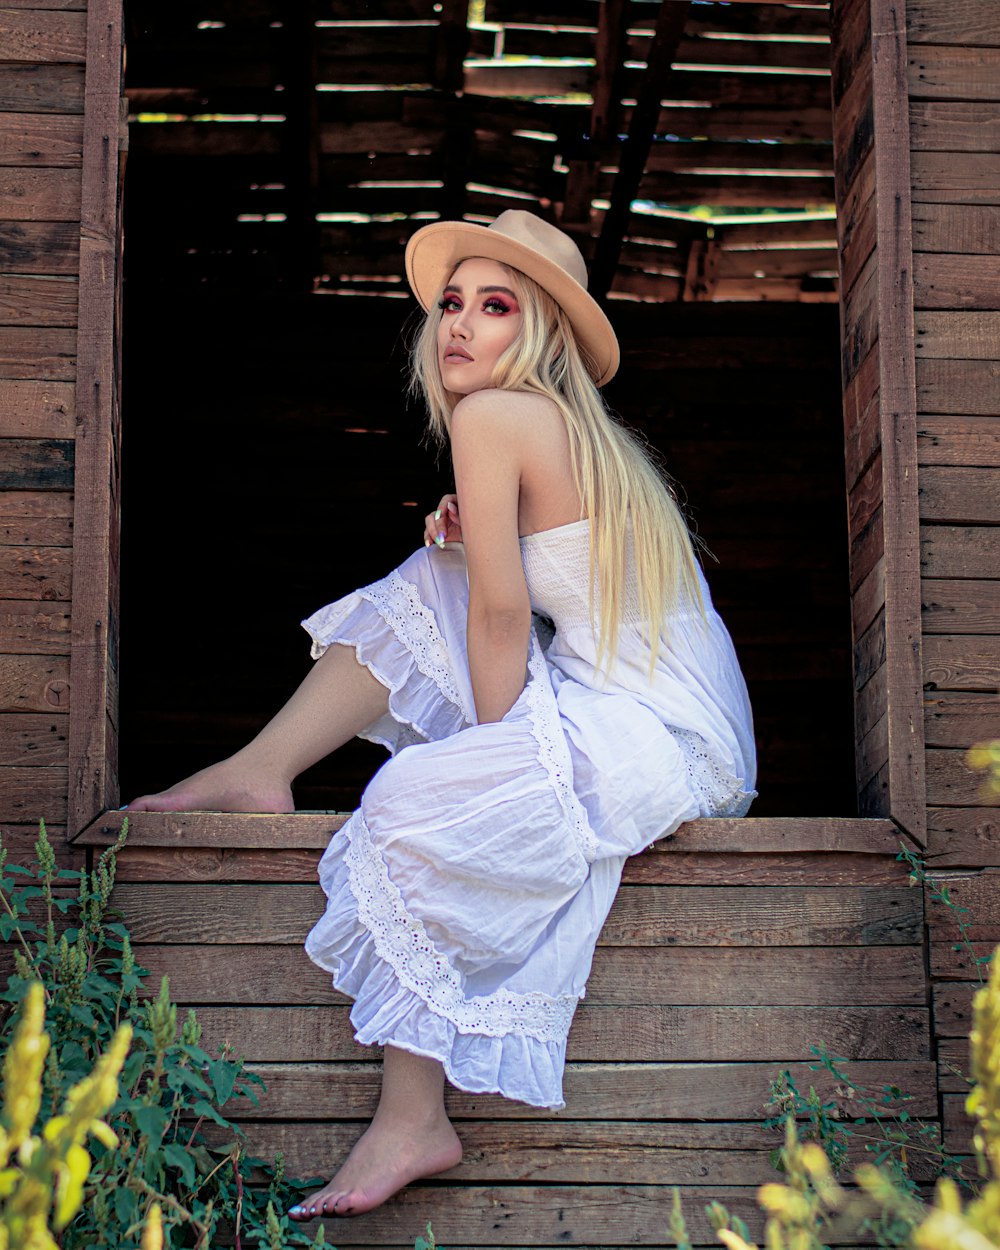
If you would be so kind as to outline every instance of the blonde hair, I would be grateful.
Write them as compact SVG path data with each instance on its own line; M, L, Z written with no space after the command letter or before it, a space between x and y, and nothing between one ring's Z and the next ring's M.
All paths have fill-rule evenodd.
M496 362L490 385L497 388L545 395L556 404L567 425L573 473L578 483L586 516L591 519L590 570L591 621L598 647L598 668L615 658L627 594L627 544L623 539L631 522L639 611L651 648L650 677L655 665L655 641L662 632L664 615L677 606L682 591L705 613L692 538L668 480L642 444L606 407L569 321L556 301L533 280L516 269L502 265L517 289L522 317L521 332ZM409 391L422 393L427 405L430 436L442 446L447 442L452 410L460 397L445 391L438 366L437 335L443 311L434 304L411 345ZM595 619L595 596L599 606L599 619Z

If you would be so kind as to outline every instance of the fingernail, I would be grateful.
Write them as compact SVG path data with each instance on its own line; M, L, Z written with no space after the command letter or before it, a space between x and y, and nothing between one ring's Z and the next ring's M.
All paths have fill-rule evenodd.
M445 544L445 534L442 532L437 535L435 541L440 548L443 548Z
M435 520L440 520L441 518L441 510L440 508L436 510L435 515Z
M430 538L425 538L425 544L424 542L425 547L429 547L432 545L431 540Z

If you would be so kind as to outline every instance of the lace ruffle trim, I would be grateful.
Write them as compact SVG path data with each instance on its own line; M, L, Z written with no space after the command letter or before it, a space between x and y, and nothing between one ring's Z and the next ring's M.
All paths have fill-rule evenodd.
M743 778L737 778L723 769L709 749L707 742L698 733L669 726L669 731L683 751L690 780L695 791L712 817L735 817L745 815L757 794L756 790L745 790Z
M523 994L499 991L490 995L465 998L461 975L431 941L422 922L408 912L401 894L390 878L388 870L359 809L343 829L349 843L345 857L351 890L357 903L358 917L372 935L378 955L389 965L402 985L422 999L432 1011L452 1022L459 1032L498 1037L513 1033L530 1036L542 1042L564 1043L578 1000L573 994L552 997L539 992Z
M385 578L359 591L360 596L371 603L411 654L420 672L433 681L447 700L460 709L467 723L475 724L475 717L465 705L453 675L446 645L440 633L434 613L421 599L417 588L395 570Z
M592 863L598 856L598 841L572 785L573 770L571 758L558 719L558 712L552 692L545 656L537 637L533 636L528 667L529 679L527 698L531 728L538 748L539 758L548 775L551 784L579 848L588 863Z

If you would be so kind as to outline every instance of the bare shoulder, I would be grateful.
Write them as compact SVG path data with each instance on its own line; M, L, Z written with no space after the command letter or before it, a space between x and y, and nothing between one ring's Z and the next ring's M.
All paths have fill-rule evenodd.
M492 388L485 388L466 395L458 403L452 413L452 434L473 423L481 433L494 433L502 437L535 433L547 426L562 426L562 418L557 405L548 397L529 393Z

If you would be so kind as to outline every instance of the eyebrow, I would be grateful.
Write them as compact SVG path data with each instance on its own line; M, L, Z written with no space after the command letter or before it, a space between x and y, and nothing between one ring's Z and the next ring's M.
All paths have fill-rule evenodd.
M477 294L492 293L504 293L516 300L517 296L512 290L503 286L481 286L475 289ZM461 285L449 282L443 290L447 291L451 290L461 294L462 290Z

